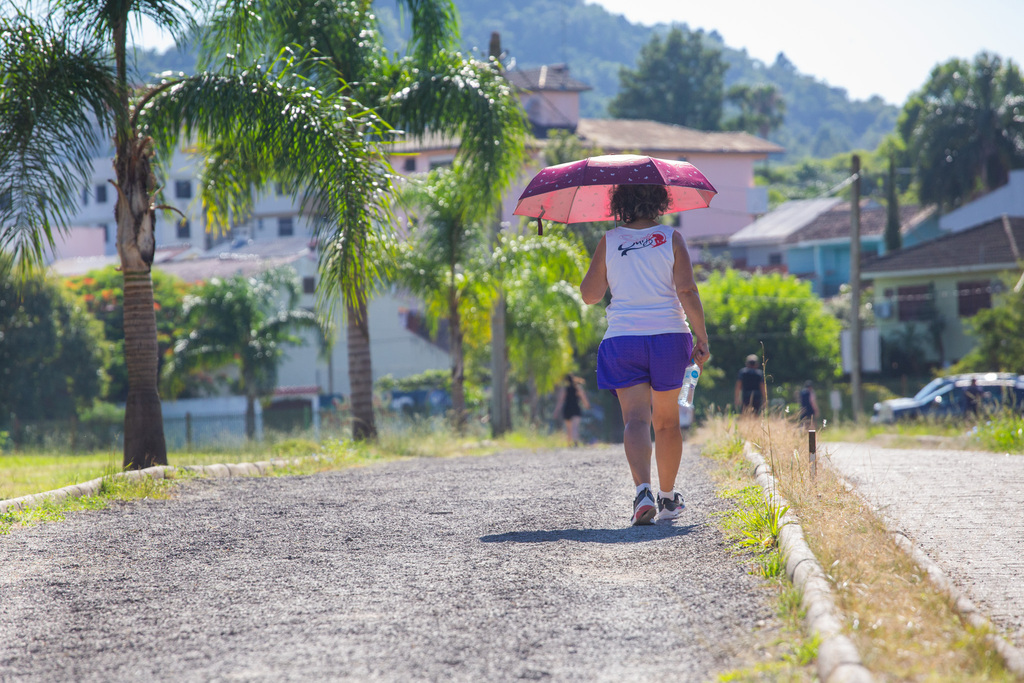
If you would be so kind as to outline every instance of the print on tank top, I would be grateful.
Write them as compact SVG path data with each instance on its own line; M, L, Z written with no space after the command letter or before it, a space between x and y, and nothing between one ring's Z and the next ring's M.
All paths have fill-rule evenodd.
M651 247L658 247L668 243L664 233L658 232L633 241L632 243L623 243L618 246L618 250L624 258L631 251Z

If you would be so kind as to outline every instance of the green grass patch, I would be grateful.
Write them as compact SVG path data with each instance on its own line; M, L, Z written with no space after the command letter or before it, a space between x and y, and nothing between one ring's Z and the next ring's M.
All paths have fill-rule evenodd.
M118 500L123 501L149 498L164 499L169 497L171 488L177 482L166 479L153 479L149 477L133 480L126 477L113 477L108 469L96 494L92 495L70 498L60 501L46 500L36 506L22 510L10 510L0 515L0 535L9 533L14 526L31 526L37 524L64 520L69 513L87 510L105 509L111 501ZM187 472L181 475L187 477Z
M1024 417L1009 411L1003 411L994 415L988 420L981 422L970 433L971 438L983 449L988 451L1020 454L1024 452Z

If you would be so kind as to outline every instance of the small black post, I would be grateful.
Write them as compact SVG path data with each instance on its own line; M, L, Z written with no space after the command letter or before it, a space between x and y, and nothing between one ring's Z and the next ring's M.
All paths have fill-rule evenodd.
M192 452L192 442L193 438L192 429L192 416L190 412L186 412L185 417L186 439L186 448L187 452Z
M812 477L816 477L816 430L812 429L808 431L809 457L809 461L811 468Z

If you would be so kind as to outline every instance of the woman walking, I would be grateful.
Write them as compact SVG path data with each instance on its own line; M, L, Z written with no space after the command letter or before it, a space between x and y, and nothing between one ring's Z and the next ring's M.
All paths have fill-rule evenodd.
M560 417L564 422L568 445L571 447L579 445L579 427L583 410L590 409L589 401L584 389L582 379L566 373L565 384L559 388L554 414L556 419Z
M636 486L632 518L633 525L652 524L655 517L668 520L679 516L684 506L682 495L674 490L682 452L682 436L678 422L678 396L686 366L692 358L702 367L710 357L704 314L685 241L679 232L659 222L670 202L665 187L656 185L619 185L612 188L611 207L618 224L601 238L580 287L583 300L589 304L598 303L610 288L612 300L606 311L608 327L598 352L597 376L599 388L612 390L619 399L624 425L624 450ZM660 482L656 500L651 487L651 425L655 431L654 450Z

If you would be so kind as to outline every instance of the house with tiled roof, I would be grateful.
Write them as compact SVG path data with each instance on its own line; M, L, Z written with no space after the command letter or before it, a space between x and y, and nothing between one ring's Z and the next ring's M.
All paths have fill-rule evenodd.
M816 295L828 297L837 294L841 286L849 282L851 219L850 203L834 197L789 201L739 231L728 240L728 253L737 267L752 270L776 270L793 274L811 282ZM860 237L862 258L869 258L885 253L884 236L887 214L886 208L871 200L862 200L860 211ZM914 206L900 207L901 237L911 243L918 232L936 222L935 210Z
M700 244L722 241L767 211L767 189L754 184L754 164L785 150L778 145L744 132L711 132L652 121L619 119L591 119L579 117L579 96L591 87L572 78L566 65L551 65L533 69L507 71L506 77L517 89L536 136L531 144L532 160L524 169L520 181L510 189L503 202L503 221L520 220L512 215L517 199L533 175L543 167L544 136L557 129L574 133L584 147L603 154L634 153L688 161L702 171L718 192L709 208L672 215L673 224L681 229L695 255L699 257ZM450 163L454 157L458 141L435 136L399 141L393 148L392 164L400 173L420 173Z
M927 330L932 325L941 330L937 343L924 343L930 361L943 365L957 361L977 343L967 331L963 321L990 306L1003 289L1003 278L1008 274L1019 277L1024 253L1024 217L1008 217L1004 216L867 262L862 266L862 280L873 285L874 296L873 307L882 338L908 335L916 330L928 341Z
M814 290L819 296L828 297L837 294L841 286L850 282L851 209L849 202L840 202L820 214L813 220L787 237L785 241L785 261L789 272L812 283ZM887 219L887 208L867 199L862 203L860 213L860 239L862 260L886 253L884 236ZM915 206L900 206L899 215L901 237L911 237L926 224L935 223L935 209Z

